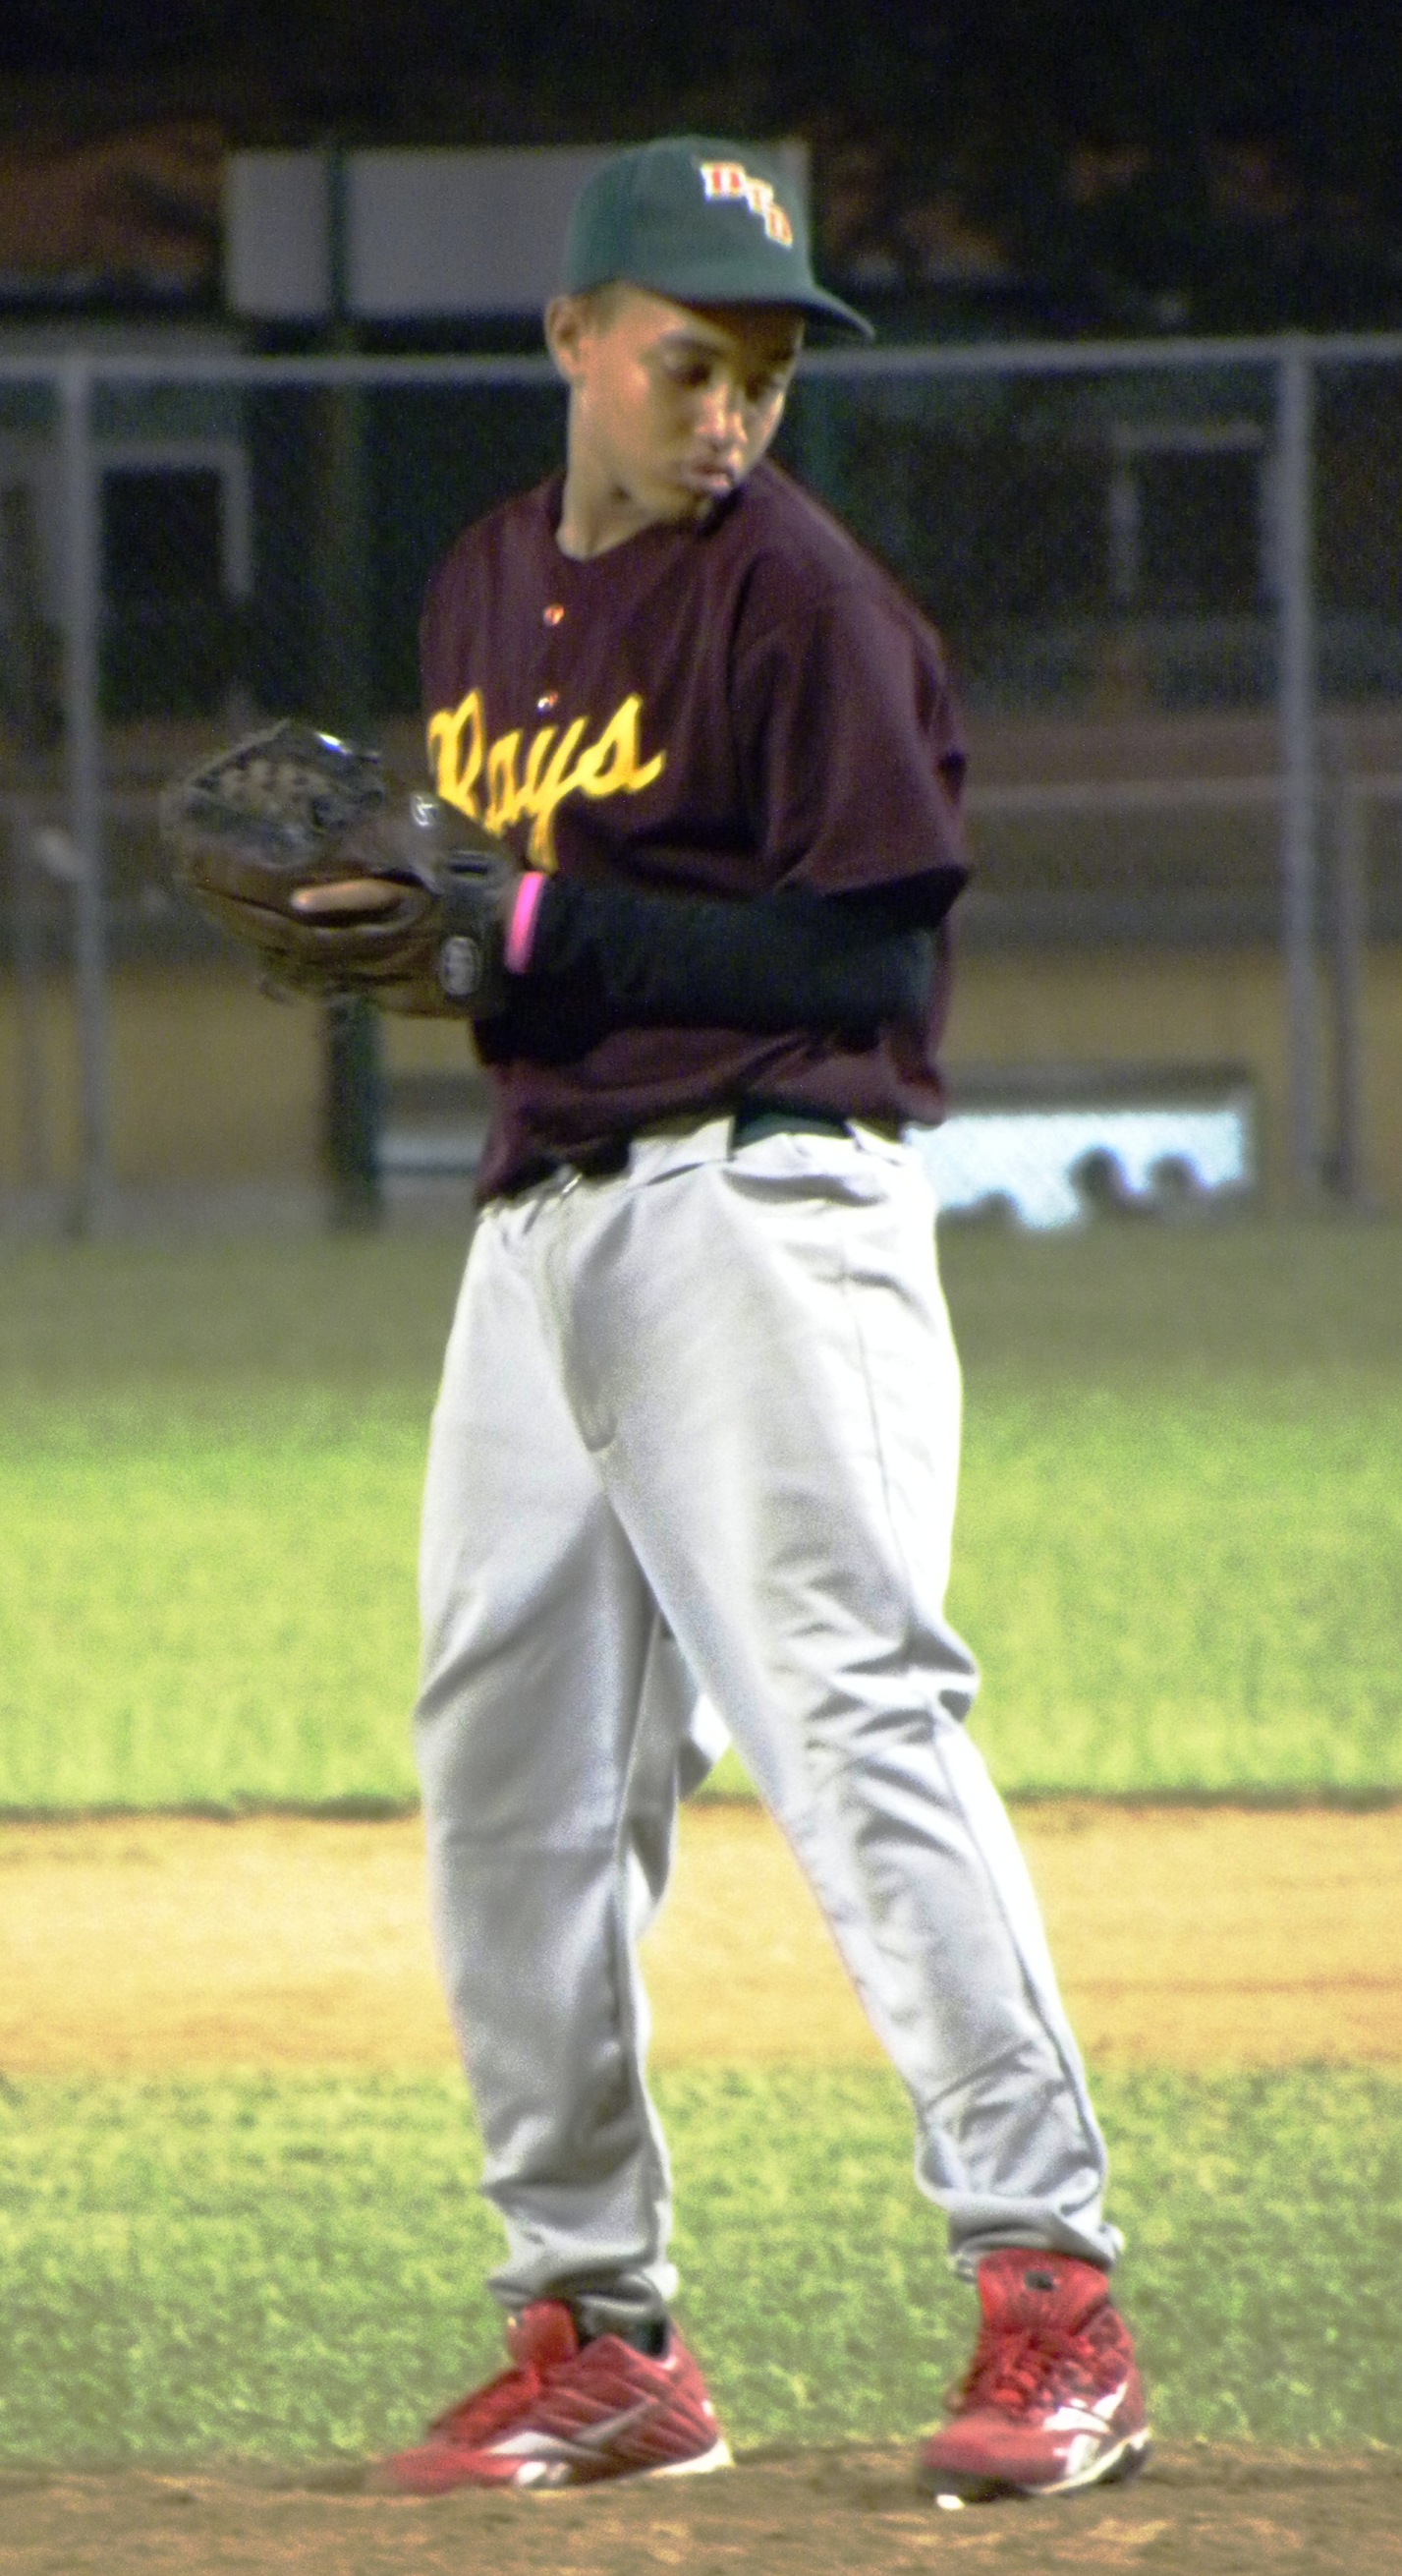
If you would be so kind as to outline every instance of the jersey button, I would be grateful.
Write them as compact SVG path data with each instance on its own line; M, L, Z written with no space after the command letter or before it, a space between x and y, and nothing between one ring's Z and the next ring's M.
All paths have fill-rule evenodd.
M536 711L541 712L547 712L558 704L559 696L559 691L551 688L539 696L536 702Z
M550 627L557 627L563 620L566 614L564 606L558 603L552 603L546 606L543 615L545 624Z

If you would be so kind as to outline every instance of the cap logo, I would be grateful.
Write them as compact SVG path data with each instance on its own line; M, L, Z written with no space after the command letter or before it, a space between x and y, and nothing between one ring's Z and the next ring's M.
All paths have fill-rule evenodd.
M706 161L699 165L705 197L708 202L740 202L761 222L769 239L786 247L793 247L794 236L791 222L769 182L751 176L740 162L733 161Z

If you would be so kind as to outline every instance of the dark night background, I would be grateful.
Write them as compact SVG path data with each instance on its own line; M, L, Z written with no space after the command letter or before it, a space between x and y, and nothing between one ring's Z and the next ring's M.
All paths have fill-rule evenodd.
M801 132L811 143L822 258L829 275L860 285L891 327L1201 330L1402 325L1402 42L1393 0L909 0L747 0L735 11L678 6L676 0L483 0L451 11L423 0L65 0L10 0L0 24L0 146L11 174L39 156L174 122L202 135L206 163L234 145L319 142L473 143L599 141L691 127L750 135ZM208 235L202 292L212 299L217 206L211 193L158 175L144 179L143 220L190 236Z

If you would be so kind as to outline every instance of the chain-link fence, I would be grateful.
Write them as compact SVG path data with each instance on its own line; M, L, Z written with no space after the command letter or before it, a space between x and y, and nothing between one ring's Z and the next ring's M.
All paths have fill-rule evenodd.
M816 352L805 361L777 452L896 573L947 634L970 715L976 884L961 909L961 969L949 1050L956 1117L930 1154L950 1206L1013 1205L1034 1224L1076 1205L1173 1205L1250 1189L1402 1202L1402 339ZM203 995L243 992L238 966L167 887L153 828L160 783L204 747L283 711L372 734L401 766L420 766L415 625L426 573L457 527L557 462L564 402L545 360L101 356L0 364L0 769L9 1112L0 1178L37 1191L67 1170L83 1224L100 1226L122 1187L169 1166L219 1182L222 1128L206 1118L201 1080L224 1090L266 1042L252 1008L226 1050L169 1055L172 995L198 1032ZM387 1031L388 1076L367 1149L378 1170L451 1168L471 1121L442 1068ZM71 996L74 1071L65 1093L57 1027Z

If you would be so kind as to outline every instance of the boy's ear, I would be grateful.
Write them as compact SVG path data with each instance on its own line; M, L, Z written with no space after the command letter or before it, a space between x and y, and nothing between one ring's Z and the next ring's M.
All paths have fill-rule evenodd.
M544 313L544 334L548 351L557 370L568 382L576 375L578 352L587 324L578 298L572 295L560 295L551 299Z

